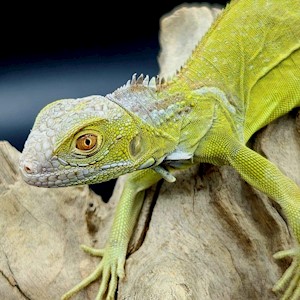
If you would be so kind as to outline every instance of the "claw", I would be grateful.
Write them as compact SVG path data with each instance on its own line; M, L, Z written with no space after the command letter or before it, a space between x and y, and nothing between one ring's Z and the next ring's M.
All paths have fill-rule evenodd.
M110 273L110 269L106 269L108 268L104 269L103 270L102 279L98 294L97 295L96 300L100 300L103 299L103 295L104 295L107 289L108 284L109 286Z
M282 290L288 283L290 281L294 274L297 267L297 261L293 261L292 263L285 272L281 278L277 282L274 286L272 290L275 292Z
M274 286L272 290L275 292L282 290L287 286L287 288L282 296L281 300L296 300L300 298L300 249L298 248L293 249L281 251L272 256L276 259L281 259L289 256L293 257L293 262L285 272L281 278Z
M123 279L125 276L124 265L125 267L125 257L121 259L120 258L118 262L117 275L120 279Z
M300 274L295 272L296 268L294 268L294 275L292 279L291 279L288 287L285 292L283 297L282 300L286 300L294 298L295 294L294 292L296 289L299 283ZM297 299L299 299L298 297Z
M300 286L298 286L295 290L294 294L291 299L292 300L298 300L300 297Z
M103 257L104 253L105 253L105 249L99 249L91 247L84 245L80 245L81 249L85 252L93 256Z
M92 273L87 277L83 280L77 285L62 296L61 300L65 300L69 299L75 294L86 287L87 286L91 283L99 278L101 274L103 267L103 262L101 261L100 263Z
M111 279L109 286L109 288L107 298L110 299L114 299L115 292L117 287L117 276L112 276ZM114 266L111 271L112 274L116 274L116 267Z
M283 250L278 252L273 255L274 258L277 259L282 259L286 257L292 257L297 256L298 253L299 255L300 249L298 248L291 248L293 249Z
M72 297L76 293L83 289L91 283L101 277L101 282L99 290L95 300L100 300L104 299L104 295L107 293L106 300L114 299L115 293L117 287L118 277L122 279L125 275L124 269L126 254L126 248L116 248L112 246L109 246L104 249L98 249L82 245L81 244L81 248L87 253L93 256L102 257L101 261L93 272L87 277L72 289L62 296L61 300L66 300Z

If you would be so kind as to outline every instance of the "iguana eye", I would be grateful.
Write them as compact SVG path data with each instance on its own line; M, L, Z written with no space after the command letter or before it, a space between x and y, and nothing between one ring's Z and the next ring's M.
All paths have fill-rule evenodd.
M84 151L93 149L96 146L97 142L97 136L93 134L87 134L80 136L76 141L76 148L80 150L84 150Z

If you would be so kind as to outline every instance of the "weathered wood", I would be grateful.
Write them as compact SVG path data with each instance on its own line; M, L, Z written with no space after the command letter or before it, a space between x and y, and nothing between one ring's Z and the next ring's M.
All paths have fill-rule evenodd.
M164 182L150 189L147 194L140 219L130 246L130 252L126 265L126 278L119 283L118 299L165 299L277 299L270 289L288 265L289 261L275 261L271 255L277 251L290 248L293 240L278 206L264 195L245 183L231 167L220 167L204 164L177 174L176 184ZM6 142L0 142L0 299L10 299L55 300L93 270L99 260L83 253L79 247L82 243L92 246L103 247L109 232L116 203L122 188L123 176L118 181L113 195L107 205L86 186L51 189L36 188L25 184L19 176L18 167L19 152ZM300 144L295 122L295 115L291 114L279 119L260 132L252 141L253 147L273 162L300 185ZM159 61L162 73L173 74L179 65L165 70L165 63L170 64L169 56L181 45L180 37L193 29L188 25L182 33L168 33L170 29L162 28L161 34L174 34L176 43L168 48L162 43L165 59ZM99 282L95 283L79 294L73 299L94 299ZM176 11L176 18L179 25L180 11ZM167 25L175 20L169 19Z
M48 189L32 187L23 182L18 173L18 162L19 152L6 142L0 142L0 239L0 266L1 280L0 299L56 299L74 285L88 269L94 268L96 260L83 253L79 247L80 243L93 244L96 238L93 232L89 232L85 218L86 212L93 212L99 219L100 224L109 215L109 211L98 196L89 191L88 186L54 189ZM102 231L105 237L108 228ZM76 298L83 299L83 293Z

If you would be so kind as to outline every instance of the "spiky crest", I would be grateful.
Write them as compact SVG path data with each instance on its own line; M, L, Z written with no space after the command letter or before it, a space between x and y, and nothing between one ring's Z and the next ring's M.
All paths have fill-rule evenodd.
M120 89L131 87L145 87L157 90L165 85L170 81L172 80L172 77L168 78L160 77L159 75L155 76L149 77L149 75L144 75L142 72L137 78L137 73L132 74L132 78L127 81L124 85L119 88Z

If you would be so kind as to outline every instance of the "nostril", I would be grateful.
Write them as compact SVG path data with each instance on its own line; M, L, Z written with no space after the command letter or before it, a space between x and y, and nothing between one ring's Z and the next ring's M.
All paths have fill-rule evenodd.
M33 173L33 170L31 166L29 165L24 165L23 168L25 172L29 174Z

